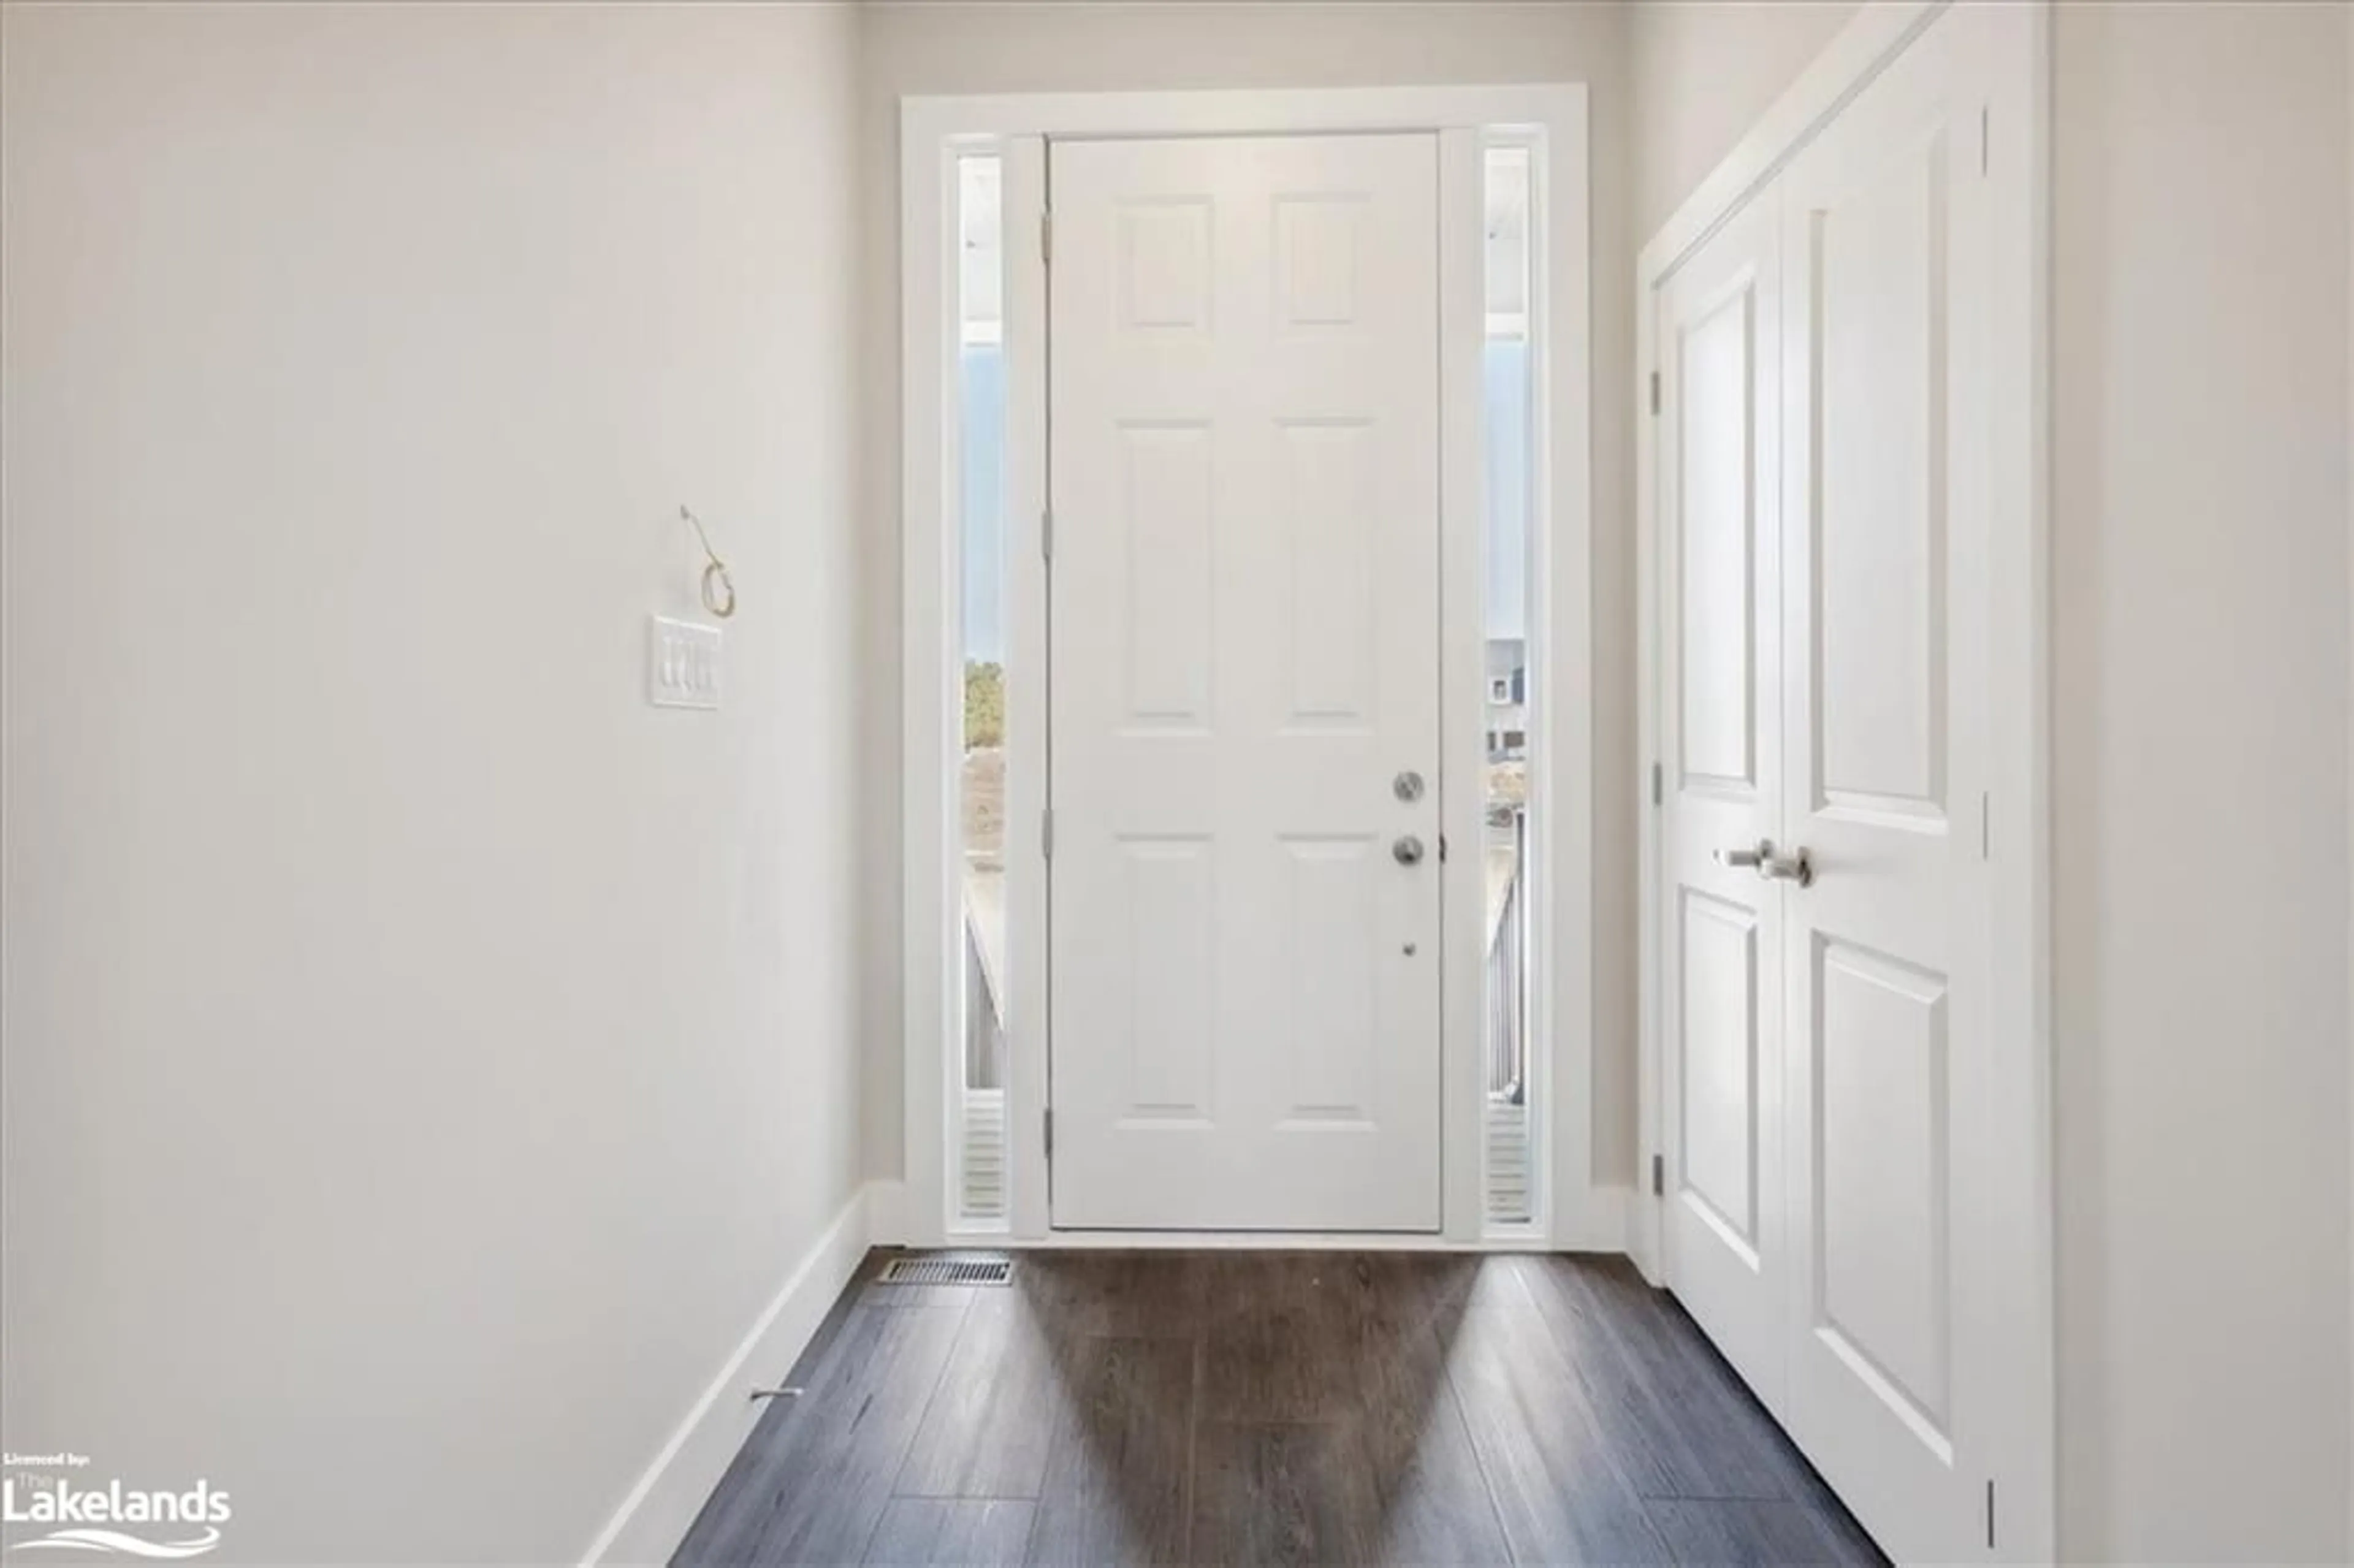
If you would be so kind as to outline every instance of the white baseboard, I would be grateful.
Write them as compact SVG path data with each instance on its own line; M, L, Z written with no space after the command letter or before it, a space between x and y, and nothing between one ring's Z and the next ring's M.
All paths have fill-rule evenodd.
M765 1408L747 1398L749 1386L760 1377L779 1375L800 1357L869 1248L871 1187L861 1187L807 1252L605 1527L582 1560L583 1568L611 1564L667 1564Z

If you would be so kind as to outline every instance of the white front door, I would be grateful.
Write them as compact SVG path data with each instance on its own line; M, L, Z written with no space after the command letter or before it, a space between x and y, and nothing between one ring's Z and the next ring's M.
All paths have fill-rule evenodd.
M1440 975L1437 146L1431 135L1055 143L1048 155L1054 238L1050 272L1051 1214L1060 1227L1429 1231L1440 1224Z
M1783 789L1778 273L1773 203L1761 200L1716 234L1659 291L1657 322L1661 396L1656 447L1660 538L1664 900L1661 1003L1665 1100L1662 1153L1671 1175L1663 1230L1667 1272L1680 1298L1753 1387L1770 1403L1779 1393L1785 1362L1784 1176L1780 1134L1782 895L1739 856L1778 831Z
M1795 1212L1788 1262L1797 1293L1786 1424L1884 1547L1900 1560L1950 1562L1986 1546L1988 1404L2012 1371L1988 1353L1988 1324L1973 1321L1973 1255L1986 1233L1999 1164L2033 1154L1988 1118L1988 906L1981 791L1986 788L1990 473L1989 238L1983 19L1956 5L1846 109L1785 173L1781 200L1785 323L1785 839L1808 852L1814 882L1786 890L1787 1141Z

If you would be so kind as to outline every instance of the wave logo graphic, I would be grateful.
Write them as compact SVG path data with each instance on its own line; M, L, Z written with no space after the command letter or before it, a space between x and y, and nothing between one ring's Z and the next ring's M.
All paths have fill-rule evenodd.
M11 1552L43 1549L129 1555L155 1560L175 1560L198 1557L212 1551L223 1539L218 1528L207 1528L203 1537L181 1542L153 1542L119 1531L91 1528L58 1530L44 1536L10 1543Z

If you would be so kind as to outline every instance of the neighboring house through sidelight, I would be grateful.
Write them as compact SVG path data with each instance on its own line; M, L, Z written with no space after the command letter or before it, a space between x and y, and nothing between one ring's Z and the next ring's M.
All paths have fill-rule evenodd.
M1492 637L1486 642L1486 698L1484 727L1486 755L1492 760L1525 758L1527 739L1526 639L1516 637Z

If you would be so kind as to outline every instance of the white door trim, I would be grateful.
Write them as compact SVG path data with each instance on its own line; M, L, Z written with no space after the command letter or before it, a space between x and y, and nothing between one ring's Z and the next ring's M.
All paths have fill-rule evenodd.
M1550 1162L1538 1224L1501 1235L1482 1226L1479 1123L1480 931L1484 905L1479 856L1456 854L1442 870L1448 953L1443 1020L1445 1242L1617 1249L1624 1245L1624 1192L1591 1178L1593 1110L1590 236L1586 87L1569 84L1285 91L1204 91L906 98L901 106L904 1234L912 1245L937 1245L971 1234L952 1230L946 1160L959 895L949 856L958 825L954 781L959 549L951 247L955 155L987 148L1003 154L1007 274L1008 875L1009 1220L993 1240L1076 1239L1048 1228L1043 1139L1046 986L1044 943L1017 934L1045 929L1045 863L1030 824L1043 807L1045 611L1038 524L1044 500L1044 261L1025 237L1042 203L1044 137L1426 131L1441 137L1441 332L1475 344L1484 334L1479 149L1516 141L1543 145L1539 400L1545 419L1532 473L1532 664L1541 676L1531 766L1541 914L1531 1034L1551 1045L1540 1143ZM1442 347L1442 660L1479 651L1479 355ZM1443 781L1479 777L1479 726L1445 708ZM1458 786L1446 798L1450 843L1479 842L1478 797Z
M2007 420L1996 432L1989 837L1993 890L1993 1049L2020 1124L2035 1129L2015 1165L2016 1183L2001 1195L2015 1247L1999 1286L2018 1336L2010 1385L1999 1391L2006 1440L1998 1446L1999 1558L2050 1562L2056 1553L2056 1406L2050 957L2049 503L2050 11L2047 0L1999 11L1999 77L1988 156L2026 199L1999 214L1991 351ZM1660 1283L1662 1205L1648 1178L1661 1146L1659 829L1652 768L1661 753L1656 450L1651 408L1658 290L1701 242L1734 215L1944 10L1950 0L1894 0L1866 6L1643 249L1637 281L1638 524L1640 786L1640 1031L1638 1087L1643 1186L1628 1211L1628 1248L1648 1277Z

